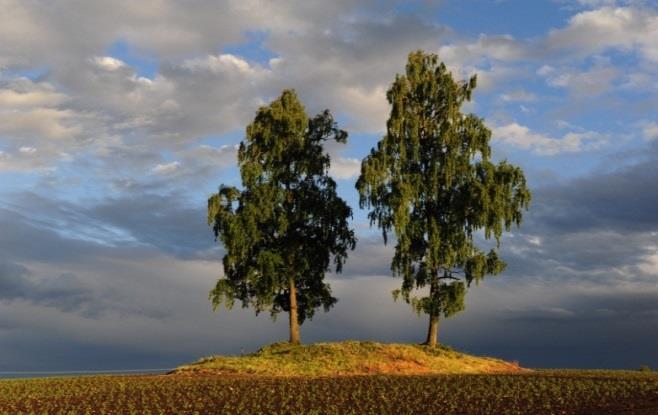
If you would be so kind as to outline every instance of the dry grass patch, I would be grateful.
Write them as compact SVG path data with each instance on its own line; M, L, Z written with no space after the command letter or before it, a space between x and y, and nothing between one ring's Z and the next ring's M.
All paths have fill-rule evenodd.
M446 346L429 347L420 345L404 344L385 344L373 342L347 341L336 343L321 343L294 346L286 343L279 343L264 347L255 353L243 356L215 356L202 359L194 363L180 367L174 372L181 374L204 373L219 373L245 375L284 376L324 376L380 374L401 374L405 375L424 374L479 374L528 372L516 364L489 357L478 357L457 352Z

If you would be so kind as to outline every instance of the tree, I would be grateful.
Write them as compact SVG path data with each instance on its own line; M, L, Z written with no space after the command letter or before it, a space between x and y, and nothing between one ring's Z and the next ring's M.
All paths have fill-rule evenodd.
M436 346L440 315L448 317L464 309L464 298L467 286L482 279L486 275L498 274L504 270L506 264L497 255L503 230L509 231L513 224L520 225L523 209L527 209L531 196L522 170L504 161L497 164L490 162L491 150L489 144L491 133L482 119L472 114L463 115L459 108L469 99L477 84L475 75L466 82L456 82L443 63L438 63L438 56L417 51L409 55L405 75L397 75L386 96L391 106L386 133L363 161L356 187L360 195L360 207L370 209L369 216L371 226L376 223L381 229L386 244L388 231L394 230L397 240L391 266L393 274L403 278L401 288L393 293L396 299L400 296L418 312L430 315L426 344ZM495 247L486 253L475 245L474 237L480 231L486 239L495 238ZM429 287L424 296L416 297L411 294L424 287Z
M336 272L340 273L348 251L354 249L356 241L353 230L348 227L348 219L352 214L351 208L336 194L336 184L328 174L331 159L322 146L327 141L347 142L347 132L338 129L328 109L310 120L293 90L285 90L279 98L258 110L255 119L246 129L246 142L241 142L238 153L238 161L243 189L221 185L218 193L210 197L208 203L208 220L213 229L216 239L220 239L226 251L223 261L224 274L209 295L215 309L223 303L227 308L232 308L235 300L241 301L243 307L254 307L256 314L268 310L274 319L279 312L289 312L290 343L300 343L299 325L313 317L316 308L323 307L326 312L338 301L331 294L330 285L324 282L325 272L330 269L332 257Z

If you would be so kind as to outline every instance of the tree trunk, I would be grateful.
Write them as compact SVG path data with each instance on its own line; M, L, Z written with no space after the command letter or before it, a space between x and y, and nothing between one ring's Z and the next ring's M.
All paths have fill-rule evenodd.
M436 347L437 343L439 324L439 315L429 315L429 324L426 343L425 344L431 347Z
M300 333L298 317L297 292L294 278L290 278L289 283L290 283L290 287L289 291L290 299L289 322L290 336L289 342L292 344L300 344Z
M439 318L438 307L434 306L433 305L432 310L429 314L429 323L426 342L425 341L426 346L435 347L437 343L438 332L439 326ZM437 291L439 288L439 283L438 278L435 271L433 275L430 287L430 298L433 302L437 295Z

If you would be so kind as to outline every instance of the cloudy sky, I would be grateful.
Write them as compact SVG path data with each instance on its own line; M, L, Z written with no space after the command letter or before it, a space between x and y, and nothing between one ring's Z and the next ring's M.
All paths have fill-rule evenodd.
M322 313L302 327L303 341L366 339L393 342L418 342L424 339L427 320L416 316L407 305L392 302L390 292L400 284L388 271L391 252L358 209L354 183L360 160L382 135L388 111L384 93L412 49L436 52L459 79L477 73L480 85L466 109L485 118L493 133L494 156L523 166L535 198L522 228L502 240L508 271L469 290L466 311L442 324L440 340L460 350L510 359L530 367L658 367L658 71L658 5L652 0L498 0L392 1L152 0L146 1L0 0L0 370L62 370L170 367L208 354L253 351L260 345L287 339L286 317L273 322L266 314L256 318L250 310L212 311L208 293L221 272L221 251L206 223L206 200L221 182L239 186L234 149L256 109L286 88L296 88L311 115L329 107L350 136L347 146L329 148L340 194L352 204L359 243L341 275L329 275L338 304L329 314Z

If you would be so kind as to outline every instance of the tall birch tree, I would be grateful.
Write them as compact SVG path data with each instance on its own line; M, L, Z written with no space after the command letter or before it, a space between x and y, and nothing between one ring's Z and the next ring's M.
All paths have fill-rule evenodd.
M506 265L498 255L502 233L521 223L524 209L528 208L531 196L522 169L504 161L495 164L491 160L491 132L479 116L461 113L462 104L470 100L477 83L475 75L466 81L457 82L437 55L417 51L409 55L405 74L397 75L386 96L391 107L385 135L362 162L361 174L356 184L362 208L368 208L370 223L381 228L385 243L389 232L393 231L396 238L395 252L391 264L392 274L402 277L401 288L393 292L396 299L400 296L418 312L427 314L429 321L426 344L436 346L440 316L448 317L464 309L464 297L468 286L487 276L501 273ZM486 252L475 244L474 237L479 233L495 242L495 246Z
M353 230L348 227L348 220L352 214L351 208L336 194L336 182L329 176L330 158L323 146L330 141L345 143L348 134L337 126L328 110L310 119L294 91L286 90L269 105L259 109L254 120L246 129L246 139L239 145L238 160L243 189L222 185L218 193L210 197L208 203L208 221L226 251L223 261L224 277L219 279L210 296L214 309L223 304L230 309L237 299L245 307L252 307L256 312L269 311L274 318L280 311L289 313L290 344L300 344L300 325L307 319L311 319L316 309L322 306L326 312L337 302L324 278L332 263L339 273L350 249L354 249L356 241Z

